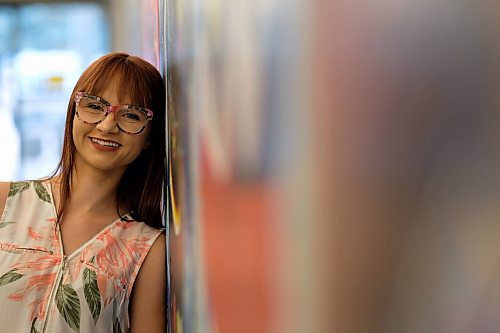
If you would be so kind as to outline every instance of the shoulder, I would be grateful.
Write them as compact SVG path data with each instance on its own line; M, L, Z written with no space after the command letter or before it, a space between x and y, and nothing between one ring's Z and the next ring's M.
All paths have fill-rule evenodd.
M158 285L166 281L165 265L166 253L166 238L163 232L158 235L158 236L153 243L140 269L138 274L137 279L138 284L149 285Z
M154 332L165 333L166 295L166 272L165 263L166 253L165 234L161 233L154 242L148 254L141 267L133 288L131 299L130 308L131 321L130 332Z
M0 182L0 216L1 216L4 210L10 188L10 183L8 182Z
M166 237L164 232L160 232L160 233L154 242L151 248L149 256L151 256L155 258L157 257L161 257L162 261L165 257L166 245Z
M164 232L161 232L155 240L152 245L148 254L145 259L143 264L146 268L143 267L142 270L146 270L146 272L149 268L153 268L156 272L159 267L165 263L166 245L166 238ZM159 232L156 228L156 232Z
M165 270L166 248L166 238L164 233L162 231L154 241L139 270L136 282L136 287L140 287L142 283L142 285L156 285L161 282L165 280Z
M110 233L113 238L118 239L127 240L130 244L134 244L136 258L133 265L129 267L132 281L134 281L143 274L144 271L147 271L150 266L154 266L165 258L166 242L165 232L163 230L152 227L143 222L140 222L130 219L126 216L119 221L116 221Z
M128 214L126 214L120 218L120 221L117 221L115 225L115 232L117 237L129 238L139 240L143 243L151 245L164 233L163 229L159 229L151 226L142 221L136 220ZM162 239L165 239L164 235ZM149 246L147 248L149 251Z

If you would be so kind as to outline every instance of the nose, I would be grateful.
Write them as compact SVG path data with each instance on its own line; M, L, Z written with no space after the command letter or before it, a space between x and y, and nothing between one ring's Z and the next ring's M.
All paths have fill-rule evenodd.
M102 132L107 133L118 133L119 129L115 121L115 113L110 110L106 116L101 122L96 125L96 129L97 129Z

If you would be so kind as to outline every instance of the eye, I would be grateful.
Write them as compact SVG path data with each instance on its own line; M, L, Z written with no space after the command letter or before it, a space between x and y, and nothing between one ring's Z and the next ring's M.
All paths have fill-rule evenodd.
M135 108L125 108L121 110L120 109L119 115L120 119L125 122L130 123L137 123L144 122L146 119L146 115L141 111Z
M97 111L104 111L102 105L95 103L90 103L86 106L89 108Z
M126 119L130 120L139 121L140 119L139 115L135 113L131 112L127 112L122 115L122 117L128 118Z
M92 98L88 97L84 97L80 100L79 104L79 108L80 107L82 111L94 113L101 113L105 112L106 108L107 107L100 102Z

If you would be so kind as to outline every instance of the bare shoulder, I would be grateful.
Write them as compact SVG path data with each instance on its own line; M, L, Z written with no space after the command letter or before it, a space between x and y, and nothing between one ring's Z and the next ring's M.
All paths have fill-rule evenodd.
M165 235L162 233L157 237L141 267L133 287L131 298L130 314L131 322L130 333L140 333L144 332L151 333L162 333L166 332L165 322L166 308L166 281L165 258L166 252Z
M0 216L2 215L5 207L6 202L10 188L10 183L8 182L0 182Z
M144 264L147 264L148 260L150 263L148 264L152 264L155 265L161 263L159 262L164 263L165 258L166 244L166 238L164 233L162 232L157 238L153 244L150 250L150 252L146 258Z
M151 286L150 282L154 285L162 283L166 281L165 269L166 247L166 238L164 233L161 233L157 238L151 247L151 248L142 265L138 274L134 289L138 289L143 285L147 286Z

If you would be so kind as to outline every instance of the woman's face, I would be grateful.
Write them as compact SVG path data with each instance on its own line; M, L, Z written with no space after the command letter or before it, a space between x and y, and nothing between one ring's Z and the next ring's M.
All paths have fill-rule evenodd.
M84 123L75 115L73 121L73 139L76 149L76 158L75 162L77 167L87 166L99 170L108 172L111 171L124 172L128 165L134 161L148 144L148 140L151 129L150 122L140 134L129 134L121 131L117 126L114 119L114 113L109 113L105 119L99 123L94 125ZM129 97L122 100L118 100L118 81L115 77L104 91L98 95L112 105L129 104L133 104Z

